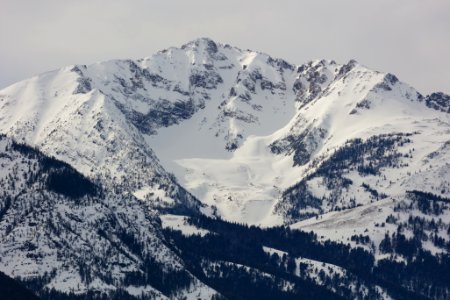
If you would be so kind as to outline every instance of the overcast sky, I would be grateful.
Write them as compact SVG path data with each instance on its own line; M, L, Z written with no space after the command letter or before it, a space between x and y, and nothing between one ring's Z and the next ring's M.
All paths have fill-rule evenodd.
M319 58L333 59L342 64L353 58L370 68L393 73L425 94L434 91L450 92L450 0L318 0L302 1L228 0L224 1L204 0L158 0L0 0L0 88L39 73L70 64L88 64L96 61L117 58L137 58L149 56L159 50L173 46L179 46L198 37L209 37L218 42L227 43L241 48L261 51L297 64Z

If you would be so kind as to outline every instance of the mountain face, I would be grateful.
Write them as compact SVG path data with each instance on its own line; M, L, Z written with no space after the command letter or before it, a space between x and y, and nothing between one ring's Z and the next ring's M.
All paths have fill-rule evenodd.
M192 294L207 298L215 294L213 290L201 283L184 268L182 260L165 244L156 212L134 197L108 191L80 174L67 164L46 156L37 150L14 141L4 136L0 136L0 162L2 169L0 180L1 192L0 221L0 234L2 243L0 244L1 270L13 277L19 278L44 297L50 297L54 294L63 293L83 294L107 292L111 295L141 295L162 298L166 295L181 297Z
M294 295L306 284L326 286L331 295L363 297L376 294L378 298L410 297L408 291L431 298L448 295L449 285L439 283L433 292L404 277L397 283L403 290L394 289L383 283L395 280L387 275L394 267L390 263L421 257L428 252L434 257L447 257L450 243L450 96L440 93L424 96L392 74L371 70L352 60L345 64L322 60L295 65L259 52L241 49L202 38L139 60L114 60L88 65L75 65L42 74L0 90L0 131L9 137L2 137L2 208L0 222L2 229L2 269L8 275L25 279L39 278L35 290L72 291L79 294L100 291L147 293L147 297L180 297L198 289L201 297L234 297L226 292L230 277L252 274L276 297ZM191 242L199 235L205 238L193 244L212 248L233 241L224 228L250 236L248 229L226 225L219 230L198 216L218 217L228 221L263 227L281 225L318 234L309 243L344 243L367 252L375 262L369 267L381 273L364 283L359 269L342 257L314 256L313 251L293 257L294 270L285 276L288 261L240 259L232 248L228 257L223 253L189 254ZM277 244L273 239L254 241L259 250L249 247L242 250L265 257L300 254L289 246L290 237ZM160 270L187 284L169 288L161 283L129 274L148 273L149 268ZM337 273L362 289L344 290L334 283ZM53 174L70 173L70 184ZM47 166L42 155L59 162ZM330 273L318 266L323 262L329 264ZM185 235L178 235L169 228L180 228ZM421 250L405 252L409 245ZM321 294L311 286L312 296ZM30 145L34 150L19 150ZM437 265L447 262L438 259Z
M317 214L370 203L371 194L360 187L365 184L387 196L395 196L413 188L449 196L448 156L444 145L448 138L448 96L438 93L425 97L392 75L370 70L353 61L343 65L323 60L296 66L264 54L219 44L207 39L198 39L179 48L171 48L141 60L117 60L86 66L72 66L40 75L0 91L0 128L4 132L68 163L87 176L105 179L113 185L119 184L157 207L187 206L205 210L212 207L225 219L253 224L268 225L294 222ZM333 168L338 150L351 152L356 146L359 159L342 163L352 167L342 169L330 183L325 168ZM433 169L426 157L437 150L443 158ZM169 173L174 173L182 188ZM198 203L191 193L208 207Z

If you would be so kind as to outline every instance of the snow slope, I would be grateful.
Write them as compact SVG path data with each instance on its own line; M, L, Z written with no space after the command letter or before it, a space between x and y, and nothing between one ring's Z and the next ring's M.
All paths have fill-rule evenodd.
M197 158L176 160L186 170L184 185L201 200L217 207L223 217L230 220L268 226L292 219L304 218L311 214L318 214L332 210L370 203L374 197L360 185L365 184L382 194L397 196L408 190L416 189L448 196L450 192L450 157L447 144L450 137L449 114L426 106L423 96L407 85L398 81L393 75L375 72L353 62L348 65L337 66L327 62L316 62L326 68L322 73L333 78L322 92L309 101L307 95L303 97L295 116L284 126L270 135L260 136L252 135L227 159L209 159ZM348 141L360 139L364 142L371 138L376 139L358 163L364 164L372 160L375 165L384 157L390 162L380 166L379 174L363 174L357 170L350 170L342 177L351 180L352 184L346 186L328 187L329 174L318 174L321 165L333 162L335 151L345 146ZM391 138L392 134L405 135L404 139L390 149L390 156L380 149L378 153L367 153ZM305 197L305 190L315 201L314 205L304 205L299 213L295 205L299 197ZM439 154L438 162L429 158ZM341 74L341 70L349 68L346 74ZM337 70L333 75L329 75L331 69ZM300 183L300 187L296 191L295 185Z
M161 164L170 171L175 167L174 160L189 157L230 157L230 151L238 146L249 133L267 134L286 123L294 113L292 105L284 100L293 92L286 89L286 82L294 67L281 60L275 60L264 54L216 44L208 39L198 39L179 48L171 48L141 60L114 60L86 66L71 66L42 74L18 83L0 91L0 130L17 139L38 147L45 152L69 163L88 176L99 177L113 185L121 184L132 192L144 189L160 190L176 203L191 207L200 205L179 187ZM273 113L278 116L278 121L273 120ZM149 201L152 205L157 202L154 198Z

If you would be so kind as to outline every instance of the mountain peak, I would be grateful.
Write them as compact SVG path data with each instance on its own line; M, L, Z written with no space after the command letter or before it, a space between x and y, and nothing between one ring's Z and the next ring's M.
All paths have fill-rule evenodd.
M208 52L216 53L218 50L218 43L217 43L210 38L206 37L201 37L196 39L195 39L181 46L181 49L204 49L208 50Z

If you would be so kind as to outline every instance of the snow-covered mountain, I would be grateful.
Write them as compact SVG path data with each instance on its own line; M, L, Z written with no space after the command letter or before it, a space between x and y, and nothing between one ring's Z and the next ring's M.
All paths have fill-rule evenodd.
M171 48L141 60L114 60L86 66L71 66L36 76L0 91L0 130L68 163L87 176L107 178L112 182L123 184L140 198L147 197L152 205L170 207L175 203L200 207L192 197L176 184L168 172L174 173L181 185L208 206L217 208L219 215L229 220L266 225L290 222L321 213L371 203L371 189L388 196L396 196L410 189L417 189L449 196L449 156L445 144L449 139L449 97L438 93L425 97L393 75L373 71L353 61L343 65L323 60L296 66L264 54L215 43L208 39L198 39L179 48ZM352 166L343 170L330 181L328 170L343 151L358 151L358 157L343 163ZM429 160L428 155L440 155L441 159Z
M450 212L450 96L440 93L424 96L392 74L371 70L353 60L343 65L326 59L295 65L262 53L238 48L201 38L177 48L170 48L140 60L114 60L88 65L75 65L48 72L15 84L0 91L0 132L65 162L113 195L108 206L124 202L119 218L115 212L99 209L100 219L121 218L142 220L141 214L152 214L146 222L135 226L152 228L148 236L161 236L154 242L164 244L157 215L170 213L215 215L229 221L268 227L281 224L318 233L321 237L362 247L374 254L377 260L387 258L386 237L395 240L403 234L408 237L420 234L423 248L435 254L448 253ZM179 252L168 248L169 263L184 265ZM74 215L87 214L86 208L64 204ZM205 235L204 231L176 223L183 229ZM162 219L164 223L179 218L166 214ZM117 261L120 281L122 263ZM218 265L209 261L208 271ZM54 207L59 203L52 200L47 205ZM23 261L13 256L6 261ZM14 249L11 255L23 255ZM11 223L0 219L6 227Z

